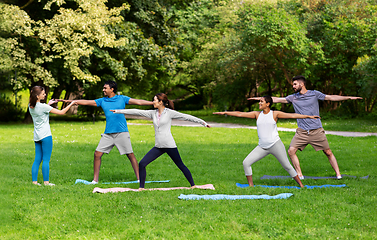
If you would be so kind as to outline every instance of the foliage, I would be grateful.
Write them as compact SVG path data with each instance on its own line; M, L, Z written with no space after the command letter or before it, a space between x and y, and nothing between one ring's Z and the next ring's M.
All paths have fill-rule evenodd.
M175 11L177 27L180 33L180 38L185 45L184 51L182 52L179 65L180 71L176 77L177 85L185 90L190 94L196 95L201 101L201 105L211 106L213 102L213 93L217 85L218 78L227 78L223 76L226 71L222 71L222 66L219 64L228 48L233 49L231 44L234 40L234 30L232 27L236 17L234 10L238 8L238 3L230 3L222 2L215 4L211 1L199 1L190 4L186 9ZM226 57L233 57L228 55Z
M5 97L5 95L1 95L3 96L0 96L0 122L15 122L21 120L21 117L22 119L24 113L22 108L20 106L20 100L16 106L8 97Z
M357 65L354 66L353 70L358 73L358 78L357 82L360 87L361 96L365 97L365 112L371 112L377 101L377 46L377 42L370 52L371 56L366 55L362 57L359 57L357 61Z
M326 94L362 96L365 101L323 102L323 109L335 114L342 113L352 116L360 115L364 112L373 112L376 101L375 78L375 65L377 30L377 6L375 1L363 0L287 0L254 0L232 1L192 0L188 1L174 0L160 1L116 0L112 1L100 0L52 0L30 1L26 4L20 0L8 0L0 5L0 79L2 88L15 90L26 89L36 84L45 85L47 91L53 91L53 97L60 97L62 92L66 92L65 98L101 97L101 91L97 91L107 79L117 81L121 93L137 98L148 99L157 92L165 92L183 108L198 109L215 107L220 109L251 110L255 108L252 101L247 101L246 97L263 95L284 96L292 93L291 80L294 75L305 75L309 81L309 88L319 90ZM280 105L281 110L288 110L291 106Z
M32 57L27 51L24 41L29 40L30 42L34 42L35 29L34 28L36 22L29 18L26 12L21 10L16 6L0 3L0 72L4 72L17 71L17 78L11 78L11 84L14 90L19 90L24 88L30 84L30 78L36 79L34 81L44 80L46 84L52 86L56 84L56 82L52 77L50 72L42 67L39 60Z
M311 75L308 76L311 81L312 87L328 94L350 95L357 96L361 95L365 96L357 83L358 77L352 69L357 63L357 59L369 53L377 38L377 9L375 3L368 1L346 0L340 1L302 1L298 3L295 0L290 3L295 6L291 12L296 13L303 21L308 22L308 37L314 41L322 43L322 49L325 57L315 65L311 66ZM348 102L348 109L353 109L353 112L357 112L362 102ZM328 108L336 109L342 103L332 103Z
M158 34L152 36L134 22L125 21L131 10L129 4L121 2L118 6L107 6L105 0L73 1L59 1L35 2L27 7L44 13L48 12L51 14L32 15L36 20L32 20L27 13L16 6L2 4L1 17L8 21L1 22L3 34L6 38L0 42L4 53L0 58L4 63L1 70L5 72L18 70L18 78L12 82L13 88L18 89L29 87L38 84L53 88L55 97L59 97L62 91L66 89L68 99L72 93L77 97L97 84L101 85L108 80L114 80L120 82L127 82L128 90L136 94L148 93L155 88L159 90L169 75L175 71L175 46L170 43L174 40L174 34L168 34L169 30L166 24L163 30L165 37ZM15 62L22 63L18 58L11 63L12 55L16 55L18 50L20 56L31 56L25 60L27 66L33 65L21 72ZM158 30L160 25L154 23L157 18L151 19L142 14L134 14L139 20L148 21ZM8 45L10 40L21 46L15 50L9 49ZM20 32L26 36L10 38L9 37ZM13 15L21 15L18 25ZM166 19L159 19L160 23L166 21ZM156 8L157 1L152 7ZM162 12L163 8L157 9ZM152 31L150 26L147 30ZM40 72L45 73L43 77ZM24 45L19 42L26 42Z

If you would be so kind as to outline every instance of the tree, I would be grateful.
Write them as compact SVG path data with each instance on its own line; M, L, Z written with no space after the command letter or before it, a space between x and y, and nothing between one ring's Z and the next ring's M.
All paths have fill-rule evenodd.
M35 31L33 27L37 24L22 10L19 9L19 7L0 3L0 72L4 73L2 81L6 81L7 77L11 75L10 83L13 90L19 90L31 85L30 79L36 82L41 80L45 81L47 85L52 86L56 85L56 81L52 78L51 73L42 66L40 61L28 53L27 46L33 45L27 43L35 43ZM17 77L16 79L12 73L17 72Z
M357 59L357 65L354 66L353 70L358 74L358 78L357 82L360 87L360 91L361 95L365 100L365 111L370 113L373 109L376 104L377 100L377 46L377 42L371 50L371 56L366 55Z
M286 5L290 12L297 15L302 22L308 22L308 28L307 37L317 43L321 43L324 57L318 61L318 64L310 66L310 73L309 77L313 87L328 94L353 95L361 95L365 96L357 81L361 77L352 70L358 59L365 55L369 55L377 37L377 21L376 23L377 9L375 3L368 1L350 0L334 1L304 1L292 1ZM343 103L337 102L325 103L325 107L332 109L337 109L342 105L347 112L357 112L358 106L363 103L360 101L348 101Z
M87 90L94 85L105 80L127 81L128 85L134 92L148 94L154 86L159 86L160 80L159 75L168 75L175 70L174 46L159 46L152 37L146 37L142 30L134 23L125 21L125 17L130 9L128 4L122 3L118 6L109 8L104 0L94 0L82 1L78 0L66 1L51 0L46 3L33 2L23 10L14 5L1 4L1 30L0 48L4 49L1 56L2 66L2 72L18 71L20 77L12 80L13 89L20 89L29 88L37 84L45 86L47 90L52 87L55 91L53 96L59 97L63 89L69 92ZM37 20L32 20L26 12L28 8L39 9L41 4L44 8L40 15L32 14Z

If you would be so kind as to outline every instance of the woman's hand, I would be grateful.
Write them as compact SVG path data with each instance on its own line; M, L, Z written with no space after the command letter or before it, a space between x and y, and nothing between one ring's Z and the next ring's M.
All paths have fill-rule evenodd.
M213 114L218 115L226 115L226 112L213 112Z
M55 99L51 99L48 103L48 105L50 105L54 104L58 102L59 101Z

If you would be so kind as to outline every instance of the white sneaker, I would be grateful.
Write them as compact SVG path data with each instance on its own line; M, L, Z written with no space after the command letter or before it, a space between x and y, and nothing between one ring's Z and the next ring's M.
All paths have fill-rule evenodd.
M299 176L299 179L302 180L304 179L304 176Z
M41 184L39 183L33 183L34 185L41 186Z
M49 184L43 184L46 186L55 186L55 184L51 183L47 183Z
M88 184L94 185L99 183L97 182L93 180L93 181Z
M338 181L339 180L342 179L342 176L337 176Z

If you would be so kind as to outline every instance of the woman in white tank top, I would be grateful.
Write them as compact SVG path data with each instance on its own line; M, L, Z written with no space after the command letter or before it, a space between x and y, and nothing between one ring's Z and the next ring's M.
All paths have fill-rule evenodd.
M301 119L304 118L319 118L319 116L312 116L293 113L287 113L279 111L273 111L270 109L273 102L272 98L269 96L265 96L260 99L259 106L260 111L244 112L233 111L229 112L216 112L212 114L225 115L257 119L257 128L259 140L259 145L244 159L243 164L245 173L249 186L253 187L252 172L251 165L266 156L270 154L274 155L276 157L283 167L298 184L302 187L304 187L299 178L296 172L290 163L287 156L285 148L278 134L276 122L280 118L290 119L297 118Z

